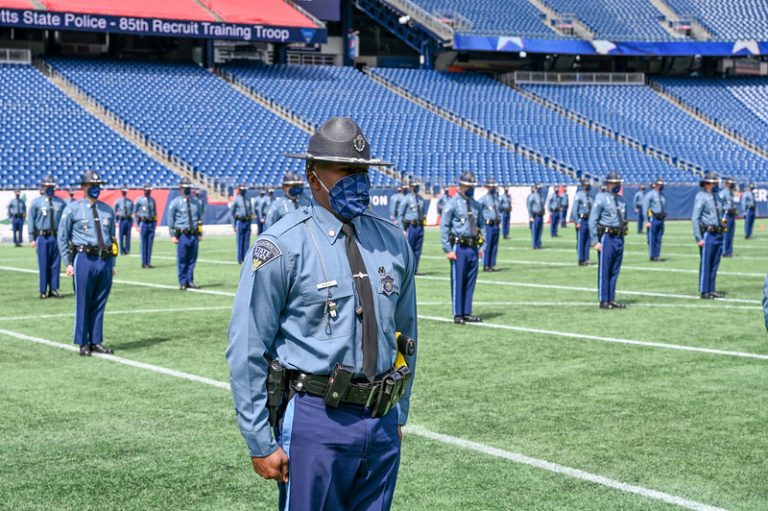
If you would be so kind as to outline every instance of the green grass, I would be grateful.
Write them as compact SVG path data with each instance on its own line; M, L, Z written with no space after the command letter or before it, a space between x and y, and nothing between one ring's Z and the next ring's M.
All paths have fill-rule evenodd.
M420 356L410 422L427 429L576 468L628 483L732 510L768 510L768 361L618 344L474 326L461 327L424 319L420 320ZM0 334L0 510L156 509L276 509L276 488L251 472L245 446L235 425L230 396L225 390L34 344ZM687 223L668 225L663 264L648 262L643 236L630 236L618 294L630 307L621 311L598 311L595 291L519 287L526 283L595 289L596 268L577 268L572 227L554 241L545 233L543 252L530 251L527 229L519 228L500 246L500 273L479 275L475 312L492 324L764 354L768 354L765 328L760 305L768 242L762 235L750 242L737 235L735 257L722 263L718 287L735 300L714 302L623 294L626 290L696 296L698 257ZM412 435L406 435L395 510L537 510L678 509L671 505ZM119 356L224 381L229 379L223 353L232 298L115 283L105 323L107 341ZM73 325L71 283L63 279L64 301L36 299L36 275L1 269L0 328L69 344ZM447 261L443 260L436 231L429 230L421 267L428 277L418 280L419 314L451 318ZM234 292L238 276L233 238L206 238L203 242L195 280L207 290ZM173 245L159 239L155 271L141 270L137 256L119 259L118 280L176 286ZM34 270L36 262L32 250L1 247L0 266Z

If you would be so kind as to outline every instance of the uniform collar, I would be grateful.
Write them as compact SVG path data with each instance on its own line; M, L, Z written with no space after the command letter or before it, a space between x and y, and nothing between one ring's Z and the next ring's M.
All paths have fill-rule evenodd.
M329 211L314 200L314 199L310 199L310 204L311 214L320 230L331 245L335 243L341 233L342 222ZM359 216L351 222L356 229L360 226L355 222L359 220Z

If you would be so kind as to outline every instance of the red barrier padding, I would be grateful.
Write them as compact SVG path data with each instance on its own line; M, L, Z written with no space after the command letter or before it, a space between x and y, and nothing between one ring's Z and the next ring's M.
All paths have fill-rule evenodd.
M222 17L228 22L243 24L253 24L279 26L312 28L317 26L309 18L283 0L260 0L256 2L252 0L202 0L204 4Z
M26 0L0 0L0 8L25 9L33 9L34 5L30 1Z
M48 9L52 11L119 16L125 16L179 20L206 21L214 21L213 16L193 0L132 0L128 2L124 0L43 0Z

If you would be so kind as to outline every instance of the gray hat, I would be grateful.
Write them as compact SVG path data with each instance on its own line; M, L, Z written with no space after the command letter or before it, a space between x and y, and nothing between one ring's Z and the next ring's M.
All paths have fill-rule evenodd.
M98 172L92 170L88 170L83 173L81 180L81 185L97 185L106 184L106 182L101 176Z
M756 184L754 182L750 182L749 184L749 188L751 189L755 189L756 188Z
M150 183L148 182L144 184L143 190L146 191L151 191L152 189L152 187Z
M248 185L245 183L241 183L238 187L238 189L242 190L246 190L248 189Z
M423 184L421 180L417 177L413 177L409 180L408 185L410 187L420 186Z
M477 184L477 180L473 173L467 170L459 176L458 180L460 185L469 186L474 186Z
M706 172L702 178L700 182L700 184L715 184L719 183L719 176L714 172Z
M533 184L535 185L532 186L532 190L540 190L542 186L541 183L537 183L539 182Z
M583 187L584 186L590 186L591 184L590 180L586 178L582 178L580 181L580 185Z
M41 182L41 187L56 187L57 185L55 178L51 175L48 175L44 176Z
M663 186L665 185L665 181L662 177L658 177L654 183L654 185L659 186Z
M283 177L282 182L282 186L305 185L304 180L299 177L297 173L291 172L287 172Z
M606 184L607 183L622 183L623 181L620 176L618 172L614 171L608 173L605 179Z
M186 177L184 177L180 182L179 187L182 188L187 187L191 187L192 185L192 183L190 179Z
M290 153L284 153L285 157L333 163L343 163L362 166L390 166L394 164L371 158L370 146L361 129L352 119L343 117L333 117L322 124L310 139L307 152L302 154Z
M493 177L489 177L486 181L485 186L488 188L493 188L497 187L497 184L494 178Z

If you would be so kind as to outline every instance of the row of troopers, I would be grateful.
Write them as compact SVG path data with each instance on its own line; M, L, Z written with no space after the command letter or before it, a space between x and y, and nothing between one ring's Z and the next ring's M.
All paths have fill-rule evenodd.
M114 205L114 209L118 223L118 239L121 255L129 255L131 247L131 230L135 222L139 228L141 245L141 260L143 269L155 268L151 265L151 258L158 216L156 200L152 196L152 186L147 182L143 188L143 195L134 202L127 196L128 190L126 186L121 189L121 196Z

